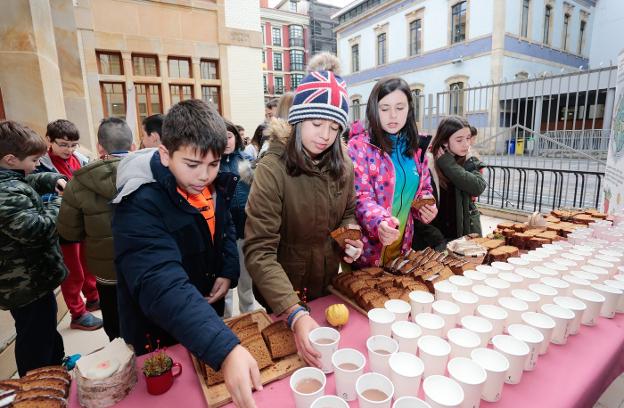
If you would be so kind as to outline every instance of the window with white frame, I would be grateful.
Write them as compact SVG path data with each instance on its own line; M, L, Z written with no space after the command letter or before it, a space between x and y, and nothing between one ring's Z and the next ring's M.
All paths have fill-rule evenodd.
M452 29L451 38L451 42L454 43L465 41L466 37L466 14L467 10L466 6L467 2L463 1L452 6L451 17L451 25Z
M581 19L580 24L579 35L578 48L577 53L581 56L583 51L585 38L586 25L586 21Z
M377 36L377 65L382 65L386 63L387 62L386 49L386 33L382 33Z
M456 82L451 84L450 84L449 107L449 113L456 115L463 115L463 96L464 82Z
M422 19L418 19L411 22L409 26L410 34L410 56L417 55L421 53L422 41Z
M353 44L351 48L351 62L352 72L357 72L360 70L359 63L359 44Z
M273 27L272 30L272 45L277 46L281 46L282 44L281 28L279 27Z
M570 14L566 13L567 14L564 14L563 24L562 43L562 49L567 52L568 44L568 35L570 19Z
M283 67L283 64L282 53L274 53L273 56L273 70L278 71L282 71Z
M530 10L530 0L523 0L522 10L521 21L521 30L520 35L525 38L528 37L529 14Z
M552 21L552 6L550 5L545 5L544 19L543 42L545 44L549 45L550 43L550 37Z
M275 90L275 94L283 94L284 92L284 85L283 78L281 77L275 77L274 80Z

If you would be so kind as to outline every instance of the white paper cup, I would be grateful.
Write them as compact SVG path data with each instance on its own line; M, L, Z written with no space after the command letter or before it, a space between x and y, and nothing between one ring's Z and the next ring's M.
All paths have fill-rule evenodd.
M437 300L445 300L450 301L452 293L458 290L458 287L453 284L447 280L442 280L434 284L435 298Z
M304 367L297 370L291 375L290 382L290 386L295 402L295 408L309 408L315 400L325 394L326 376L320 369L313 367ZM301 381L309 381L314 380L320 382L321 386L318 390L311 392L301 392L297 390L298 386Z
M417 343L418 339L422 334L422 328L415 323L406 321L398 321L392 324L392 338L396 340L398 344L400 352L405 352L415 354L417 353Z
M541 284L535 284L529 285L529 290L539 295L540 297L540 307L545 304L551 303L555 296L559 296L559 292L551 286L546 285L539 283Z
M583 270L579 270L577 271L572 271L568 274L577 278L585 280L591 283L598 283L600 279L599 276L589 272Z
M396 400L391 408L432 408L429 404L422 400L415 397L411 397L402 397Z
M588 257L586 256L581 255L578 253L570 252L573 250L570 250L570 251L562 253L560 256L561 258L574 262L579 265L582 265L586 263Z
M529 307L527 303L522 300L518 299L514 297L502 297L498 299L498 305L504 309L507 312L508 316L505 320L503 331L505 332L509 325L521 323L521 314L525 312L529 311Z
M569 267L565 261L561 260L561 258L555 258L548 262L543 263L543 267L549 270L554 271L557 275L552 277L557 277L568 272L570 270L575 268ZM542 275L547 276L543 272ZM553 275L548 275L551 276Z
M508 359L498 351L486 348L479 348L471 351L471 359L481 366L487 372L487 377L482 390L482 399L488 402L496 402L500 400L502 395L504 382L506 374L510 367Z
M478 335L480 339L479 347L487 347L488 344L492 336L493 327L492 323L488 320L482 317L476 316L465 316L461 318L461 326L466 329Z
M557 271L547 267L544 265L540 266L532 267L533 271L534 271L540 275L540 278L543 277L547 276L556 277L560 276L560 273Z
M368 352L369 367L371 371L382 374L389 377L390 373L390 369L388 363L390 356L394 353L398 352L398 343L393 339L389 337L381 335L377 335L368 338L366 344Z
M549 256L546 254L533 251L531 251L527 253L520 256L520 258L528 262L528 266L529 268L535 266L541 265L546 259ZM513 270L517 273L518 268L519 269L523 269L525 267L518 267Z
M431 375L438 374L444 374L451 350L450 344L445 340L440 337L427 335L428 336L421 336L418 341L418 348L419 356L425 365L424 374L423 374L425 378Z
M417 397L420 388L420 384L424 370L424 364L420 358L413 354L401 352L399 352L392 355L389 361L391 371L390 378L395 388L395 398L399 398L405 396L412 396Z
M355 384L360 375L363 373L366 362L365 356L357 350L350 348L336 350L332 357L332 362L334 369L334 375L336 387L336 394L346 401L354 401L357 397L355 389ZM354 365L356 368L349 369L349 367L342 366L345 364Z
M570 285L565 293L566 296L572 296L572 291L575 289L589 289L590 285L591 285L590 281L575 276L570 273L570 274L563 275L561 279Z
M599 279L607 279L609 276L609 270L603 267L601 261L594 262L594 260L589 260L587 265L583 265L580 270L587 272L599 277Z
M504 281L506 281L511 285L511 289L518 288L522 288L524 285L524 278L518 274L514 272L503 272L498 274L498 278Z
M555 322L555 327L552 334L551 343L561 345L566 344L569 333L569 329L574 319L575 315L571 310L562 307L555 304L546 304L541 306L541 311L552 318Z
M481 340L478 335L464 328L454 328L448 331L448 341L451 346L451 352L449 358L465 357L468 358L472 350L480 346Z
M582 301L577 298L573 297L563 296L559 296L554 298L554 304L555 304L570 310L574 313L575 316L569 327L569 334L573 335L577 334L580 328L582 318L583 314L587 307Z
M477 265L475 268L476 271L484 274L488 276L488 277L493 276L495 276L500 272L492 266L488 265Z
M424 291L419 290L410 292L409 296L411 309L411 316L414 321L415 316L420 313L431 313L431 306L434 301L434 297L431 293Z
M349 408L349 405L342 398L332 395L327 395L317 398L313 403L310 408Z
M466 316L473 315L477 305L479 301L479 297L475 294L473 292L469 292L465 290L459 290L453 293L452 296L453 302L459 306L460 310L459 314L459 318Z
M356 382L356 391L358 396L359 408L390 408L392 399L394 394L394 386L388 377L378 373L366 373L361 375ZM388 397L381 400L374 400L367 398L367 393L371 390L381 391Z
M396 318L395 314L384 308L374 308L369 310L367 314L369 322L370 334L372 336L378 335L391 336L391 327L394 322Z
M591 286L592 290L597 291L605 297L605 301L601 309L600 314L602 317L611 318L615 317L615 313L617 308L620 297L624 292L616 288L602 284L592 284Z
M489 278L484 281L485 285L495 289L499 292L499 296L509 296L511 289L511 284L508 282L498 278L492 277L494 278Z
M464 272L464 276L472 280L473 284L484 281L488 276L485 273L474 270L469 270Z
M536 293L526 289L514 289L511 293L512 297L524 301L528 307L528 311L532 311L534 312L538 310L540 306L541 297Z
M618 266L622 264L622 258L608 255L600 254L594 255L594 259L608 263L614 265L611 267L607 268L605 268L609 270L610 275L612 275L616 274L618 270Z
M479 305L477 308L476 315L485 318L491 322L493 326L492 337L503 333L504 325L508 315L507 311L502 308L498 306L485 304L486 305Z
M411 306L408 302L398 299L390 299L384 303L384 307L388 310L395 314L395 321L407 321L411 310Z
M593 258L589 259L586 266L594 266L607 270L608 274L611 275L615 274L617 270L617 268L616 264L599 259ZM591 272L594 273L596 272Z
M432 408L459 408L464 400L464 392L461 386L454 380L442 375L433 375L426 378L423 383L423 387L425 395L426 402L430 404Z
M504 272L513 272L514 268L514 266L506 262L494 262L490 265L497 270L497 273Z
M616 281L624 282L624 273L620 273L613 276L613 280L618 280Z
M427 335L442 336L442 330L445 324L445 320L441 316L430 313L421 313L415 316L414 322L420 326L422 330L422 335Z
M606 285L620 290L623 291L623 294L619 296L618 305L617 303L616 312L619 313L624 313L624 283L623 281L615 280L605 280L604 283Z
M573 261L573 260L566 258L563 257L564 253L562 253L558 255L560 256L551 260L552 263L569 269L574 269L579 268L582 264L583 263ZM551 267L551 268L556 270L560 272L561 273L566 272L557 268Z
M545 339L542 333L537 329L531 326L524 324L513 324L508 327L508 333L513 337L524 342L529 348L529 353L525 361L524 370L527 371L531 371L536 367L539 355L540 347Z
M510 365L509 369L506 374L505 382L509 384L516 384L520 382L527 358L530 352L529 346L522 341L508 335L499 335L493 337L492 342L494 349L506 356Z
M447 367L450 377L456 381L462 388L464 392L464 401L461 407L474 408L479 408L482 392L487 376L486 372L480 365L470 358L460 357L450 360Z
M507 263L511 265L515 269L513 270L520 268L526 268L530 266L531 262L530 260L525 259L521 257L511 257L507 259Z
M560 294L564 294L568 292L570 285L565 281L559 278L549 277L544 277L540 279L541 283L546 284L544 285L550 286L556 289Z
M533 327L541 332L543 336L543 340L539 347L539 355L542 355L546 353L552 337L552 334L556 325L555 321L549 316L545 314L532 312L523 313L521 317L523 322L527 325Z
M602 294L593 290L581 289L575 289L573 292L573 296L579 299L585 303L587 307L582 316L581 323L586 326L594 326L597 322L600 311L606 299Z
M438 315L444 319L445 323L441 333L445 338L449 330L455 327L459 318L460 310L459 306L454 303L450 301L442 300L437 300L432 305L432 310L434 314Z
M600 249L596 251L599 254L618 258L624 258L624 251L619 250L615 249Z
M338 348L340 340L340 333L335 329L328 327L319 327L309 332L309 339L314 349L321 354L321 369L325 374L333 372L333 368L331 359L333 354ZM329 343L326 341L332 341Z
M499 294L498 290L484 284L475 284L472 288L472 292L477 295L480 299L480 303L487 304L495 304L497 298L498 298Z
M524 290L531 284L538 283L541 276L540 274L536 272L532 269L526 268L519 268L515 270L515 273L523 278L522 285Z
M459 275L453 275L448 278L448 281L454 285L460 290L468 290L474 283L471 279L465 276Z

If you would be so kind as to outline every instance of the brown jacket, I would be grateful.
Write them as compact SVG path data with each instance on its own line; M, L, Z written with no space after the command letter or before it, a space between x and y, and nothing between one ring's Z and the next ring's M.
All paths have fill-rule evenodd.
M346 175L341 183L333 180L324 168L312 176L303 175L294 177L288 175L282 158L291 128L283 122L273 121L269 128L271 143L266 154L257 166L246 209L247 216L244 247L245 263L254 283L274 313L280 314L300 300L296 292L307 288L308 301L325 295L325 289L338 271L342 251L330 237L330 232L341 226L357 223L354 215L355 198L353 165L345 151Z

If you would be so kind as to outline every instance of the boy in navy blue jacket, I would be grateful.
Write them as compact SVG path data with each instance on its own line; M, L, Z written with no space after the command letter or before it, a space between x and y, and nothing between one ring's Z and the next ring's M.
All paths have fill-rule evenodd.
M222 369L226 384L236 404L241 407L254 407L251 388L262 389L256 360L239 343L239 339L218 317L223 313L223 299L229 288L236 285L239 269L235 230L223 198L217 194L214 184L219 168L220 158L226 146L226 128L223 120L215 110L200 100L186 100L172 107L163 123L162 144L158 149L145 149L125 157L118 167L117 180L118 196L113 200L115 204L112 226L118 282L118 300L121 335L126 342L133 345L137 354L144 354L148 335L163 346L179 342L214 369Z

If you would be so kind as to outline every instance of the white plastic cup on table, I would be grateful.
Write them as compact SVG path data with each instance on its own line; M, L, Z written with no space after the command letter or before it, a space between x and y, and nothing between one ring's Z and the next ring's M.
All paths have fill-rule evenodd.
M553 303L560 306L570 310L574 313L575 316L569 327L569 335L576 335L579 331L583 314L587 307L586 304L577 298L568 296L558 296L554 298Z
M574 312L555 304L546 304L541 306L541 312L551 317L555 322L555 327L552 334L551 343L559 345L565 345L568 339L570 326L573 321L575 316Z
M618 266L622 264L622 258L608 255L600 254L594 255L594 259L608 263L613 265L612 267L606 268L608 269L611 276L617 273L618 269Z
M407 321L411 310L411 306L408 302L398 299L390 299L384 303L384 307L388 310L395 314L395 321Z
M613 279L611 280L605 280L603 283L606 285L620 290L623 291L623 294L619 296L617 305L616 310L617 313L624 313L624 281L621 281Z
M511 265L513 265L512 266L514 270L520 268L526 268L530 266L531 262L532 261L524 259L521 257L511 257L507 259L507 263Z
M560 273L556 270L554 270L545 266L545 264L542 265L538 266L532 268L532 270L539 274L541 279L541 277L543 277L547 276L556 277L560 276Z
M448 281L454 285L460 290L466 290L470 288L474 283L470 278L465 276L459 275L453 275L448 278Z
M484 281L484 280L489 276L484 273L476 270L469 270L464 272L464 276L472 280L473 284Z
M561 258L574 262L578 265L584 265L588 261L588 257L586 256L581 255L577 253L569 252L565 252L560 255Z
M492 323L488 320L482 317L478 316L465 316L461 318L460 323L462 327L478 335L480 339L479 347L487 347L488 344L492 336L493 327Z
M565 262L557 262L555 261L561 258L554 258L550 262L546 262L543 264L543 268L544 267L555 272L557 275L552 277L558 277L566 273L575 268L573 268L569 267L565 261L566 260L562 260Z
M558 291L559 294L564 294L568 292L570 287L569 283L559 278L551 277L544 277L540 279L540 282L548 286L550 286L554 288Z
M457 323L460 316L460 307L454 303L450 301L444 300L438 300L433 303L432 308L433 313L443 318L445 322L444 326L442 330L442 336L446 337L449 330L455 327Z
M318 327L310 332L308 336L313 348L321 354L321 369L325 374L333 372L333 368L331 359L333 354L338 348L340 340L340 333L335 329L328 327Z
M624 282L624 273L620 273L613 276L613 280L618 280L616 281Z
M406 396L408 397L402 397L396 400L392 406L392 408L431 408L431 405L424 401L416 397Z
M519 268L514 271L514 273L522 277L523 281L522 284L524 290L531 284L535 283L539 283L539 278L540 280L541 275L532 269L528 268Z
M328 395L317 398L312 404L310 408L349 408L349 405L341 398L337 396L331 395Z
M485 318L491 322L493 326L492 337L502 334L505 322L508 316L507 311L502 308L498 306L486 304L484 305L479 305L477 308L476 315Z
M624 251L611 248L613 249L600 249L596 251L598 254L615 257L624 258Z
M418 341L418 352L420 358L424 364L424 371L423 375L425 378L431 375L438 374L444 374L451 350L451 346L447 341L440 337L427 335L428 336L421 336Z
M518 299L514 297L502 297L498 299L498 305L502 308L507 312L508 316L505 320L503 331L506 331L509 325L521 323L521 314L525 312L529 311L529 307L527 303L522 300Z
M491 266L495 269L497 270L497 274L501 272L513 272L514 268L514 266L506 262L505 262L495 261L497 262L492 262Z
M418 338L422 335L422 330L420 326L415 323L406 321L398 321L392 324L392 338L396 340L398 344L400 352L404 352L411 353L415 355L417 351Z
M542 263L547 261L552 258L556 257L558 253L558 251L548 248L544 248L542 245L542 247L535 250L534 252L543 257L542 262Z
M593 290L583 289L576 289L572 292L574 297L579 299L585 303L587 307L583 314L581 321L581 324L587 326L594 326L597 322L602 306L606 300L603 295Z
M454 379L462 388L464 392L464 401L461 407L472 408L479 408L480 404L481 396L484 385L487 378L487 374L483 367L470 358L471 357L460 357L451 359L448 364L447 367L450 378Z
M479 297L475 294L473 292L469 292L465 290L459 290L452 294L452 299L455 304L459 306L460 310L459 314L459 318L466 316L473 315L477 305L479 301Z
M390 378L395 388L395 398L399 398L405 396L418 396L421 381L424 370L424 364L420 358L413 354L403 352L399 352L394 354L390 357L389 364L391 371Z
M547 257L548 259L548 254L534 251L531 251L527 253L520 256L520 260L521 259L528 261L528 267L537 266L544 262ZM520 268L515 268L514 272L518 269L527 269L523 267L518 267Z
M540 307L545 304L551 303L555 296L559 296L559 292L554 288L544 284L541 283L529 285L529 290L539 295L540 297Z
M524 324L513 324L508 327L508 333L513 337L524 342L529 348L529 353L525 361L524 370L526 371L530 371L534 370L537 364L541 344L545 340L543 334L537 329L531 326Z
M369 310L367 314L369 322L370 331L370 335L373 336L378 335L391 336L391 327L394 322L396 318L395 314L384 308L374 308Z
M580 270L576 271L572 271L568 274L577 278L585 280L591 283L598 283L600 280L599 276L584 270ZM603 279L606 279L606 275L605 278Z
M499 273L497 277L502 280L508 282L511 286L511 290L515 289L516 288L522 288L524 285L524 278L516 273L514 272L501 272L503 273Z
M587 265L583 265L580 269L581 270L592 274L598 276L598 278L603 280L608 279L609 275L609 270L601 265L603 261L596 262L592 262L595 260L590 260Z
M536 293L526 289L514 289L511 293L512 297L524 301L528 307L528 311L535 311L539 310L541 297Z
M592 290L596 291L605 297L605 301L602 306L600 312L600 316L605 317L610 319L616 316L615 315L619 300L619 298L623 293L623 291L613 287L602 284L597 284L595 283L591 285Z
M433 375L426 378L423 383L423 387L426 402L429 403L432 408L460 408L465 398L463 388L454 380L442 375Z
M390 356L398 351L398 343L393 339L387 336L379 335L368 337L366 344L368 355L369 367L371 371L382 374L388 377L390 376L389 360Z
M390 408L392 399L394 395L394 386L388 377L378 373L366 373L360 376L356 382L356 390L358 397L359 408Z
M471 358L485 370L487 374L486 380L483 386L481 397L484 401L491 402L496 402L500 400L502 395L505 377L510 365L508 359L498 351L486 348L479 348L471 351Z
M484 284L477 284L472 286L472 292L478 296L480 300L480 303L485 304L495 304L497 299L499 295L499 291L491 287Z
M458 287L451 283L447 280L442 280L434 284L435 294L435 300L445 300L450 301L452 293L458 290Z
M498 335L493 337L492 342L494 349L504 355L508 360L510 366L506 374L505 383L510 384L518 384L521 380L527 358L530 352L529 346L524 342L509 335Z
M476 271L484 274L489 277L497 275L500 272L492 266L491 265L487 265L481 264L483 265L477 265L475 268Z
M495 289L499 292L499 296L508 296L512 288L510 283L501 279L497 277L492 277L485 280L484 284L490 287Z
M589 260L588 261L586 266L595 266L603 269L606 270L609 275L612 275L616 273L617 269L617 265L613 263L602 260L597 257L596 257Z
M410 304L411 308L411 317L413 322L416 315L420 313L431 313L431 306L435 299L433 295L427 291L417 290L409 293Z
M366 361L365 356L357 350L350 348L344 348L336 351L332 357L332 362L334 369L334 375L336 387L336 394L346 401L352 401L358 398L355 390L355 384L359 376L363 374Z
M297 370L291 375L290 382L290 386L295 402L295 408L309 408L316 399L324 395L326 383L326 376L320 369L313 367L304 367Z
M570 274L563 275L561 279L570 285L565 293L566 296L572 296L572 291L575 289L587 289L591 286L591 282L585 279L580 278L570 273Z
M481 343L481 338L476 334L464 328L454 328L448 331L448 341L451 346L451 350L449 358L451 359L459 357L469 357L472 350L479 347Z
M592 256L592 252L579 249L575 247L569 250L568 253L572 254L577 255L583 258L583 260L582 264L586 264L589 258Z
M553 331L556 325L555 321L551 317L547 315L542 313L531 312L523 313L521 317L523 322L527 325L537 329L541 332L544 338L539 347L539 355L543 355L547 352L552 336Z
M414 322L420 326L422 330L422 335L427 335L442 336L442 331L445 325L445 320L441 316L431 313L421 313L416 316Z

